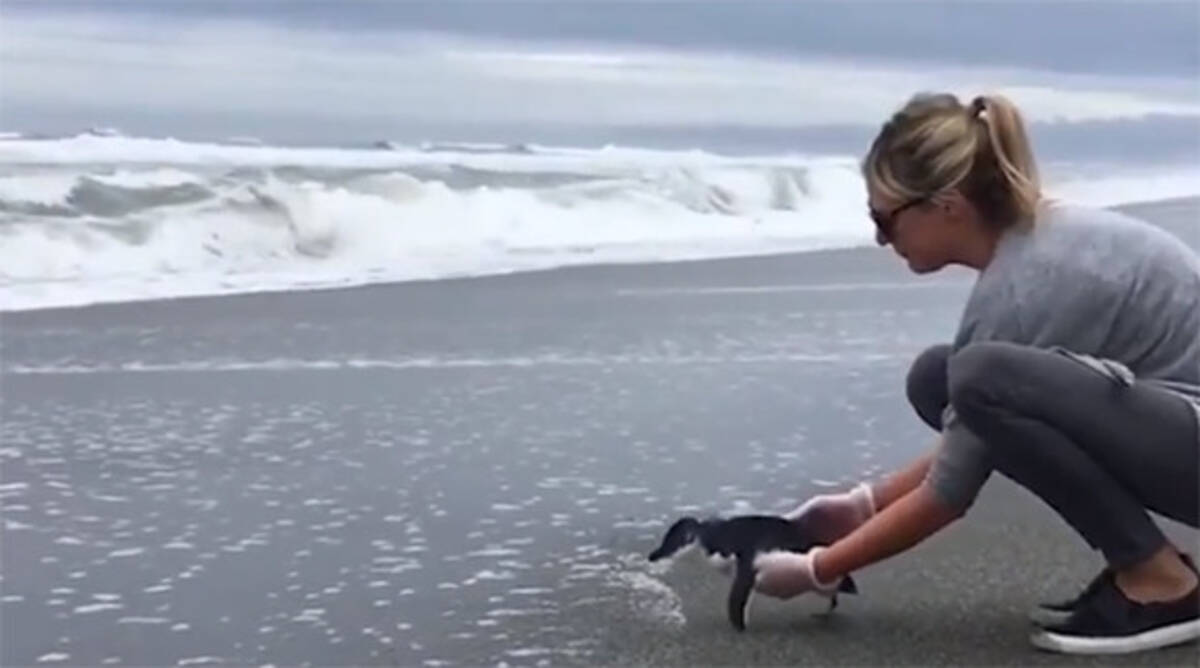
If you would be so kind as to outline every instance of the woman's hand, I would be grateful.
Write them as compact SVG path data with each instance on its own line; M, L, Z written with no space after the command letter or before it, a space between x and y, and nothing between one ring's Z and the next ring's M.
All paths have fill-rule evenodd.
M806 553L769 553L756 559L759 570L755 587L765 594L781 598L788 598L811 591L827 595L836 589L842 578L864 567L909 549L962 515L963 510L946 507L927 485L920 485L873 516L846 536L827 547L816 547Z
M848 492L837 494L825 494L814 496L794 510L784 515L785 518L802 525L806 533L818 544L828 545L849 534L873 516L877 510L870 485L863 483Z
M816 576L815 559L823 548L816 547L806 553L784 552L771 552L756 557L755 562L756 574L755 589L766 595L782 599L788 599L811 591L826 596L834 595L843 578L839 577L831 583L821 583Z
M852 573L864 567L911 548L963 515L965 509L946 506L928 484L922 484L885 508L851 533L823 550L820 563L813 566L826 580Z

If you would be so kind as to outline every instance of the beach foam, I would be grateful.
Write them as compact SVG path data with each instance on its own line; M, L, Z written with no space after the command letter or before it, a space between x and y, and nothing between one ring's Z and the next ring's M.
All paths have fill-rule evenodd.
M0 143L0 309L11 310L164 297L321 288L407 280L495 274L580 264L683 260L871 245L873 229L866 213L856 158L795 155L729 157L698 151L662 151L628 148L585 149L454 144L383 150L226 145L87 134L51 140L10 139ZM1200 170L1192 168L1146 172L1111 169L1051 185L1056 194L1104 205L1200 193Z

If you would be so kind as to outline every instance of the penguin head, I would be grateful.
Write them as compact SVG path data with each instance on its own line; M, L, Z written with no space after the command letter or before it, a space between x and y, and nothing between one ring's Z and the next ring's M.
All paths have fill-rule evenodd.
M701 522L692 517L685 517L676 521L667 531L660 546L652 552L648 557L650 561L656 561L670 556L693 543L699 536L698 530Z

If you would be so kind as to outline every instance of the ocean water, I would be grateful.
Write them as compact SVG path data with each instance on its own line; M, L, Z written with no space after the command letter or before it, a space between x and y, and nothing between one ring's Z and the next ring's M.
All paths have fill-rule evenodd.
M883 252L836 251L812 255L814 264L760 257L697 267L665 265L545 273L481 281L437 281L346 293L316 292L4 314L0 416L0 564L0 661L3 665L492 666L696 665L638 658L648 648L712 643L719 648L751 647L819 602L777 608L755 601L752 635L731 630L722 604L729 581L692 553L668 564L645 559L676 515L786 511L804 496L892 468L929 437L900 400L905 365L919 345L944 331L969 283L912 279ZM865 584L872 606L890 596ZM784 655L759 664L812 663ZM857 646L874 632L840 641Z
M865 213L862 182L853 156L792 155L731 157L708 153L621 149L557 149L534 146L443 146L385 149L307 149L189 143L157 139L83 136L53 140L0 141L0 303L8 310L160 297L299 289L498 273L589 263L674 260L798 251L871 244L873 229ZM1081 176L1063 169L1049 189L1061 197L1106 205L1200 193L1200 167L1120 169Z

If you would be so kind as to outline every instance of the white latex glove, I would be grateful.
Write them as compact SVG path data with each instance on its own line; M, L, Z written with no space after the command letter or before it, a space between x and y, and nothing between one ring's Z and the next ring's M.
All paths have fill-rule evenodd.
M842 577L831 583L821 583L816 576L814 567L816 555L825 548L815 547L807 553L799 553L778 551L766 553L755 558L756 575L755 589L765 595L782 599L788 599L809 592L814 592L827 597L833 596L838 590Z
M872 491L869 484L863 483L847 492L838 494L825 494L814 496L792 511L784 515L784 517L803 526L816 542L825 545L831 544L851 532L874 515L876 511Z

